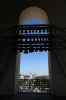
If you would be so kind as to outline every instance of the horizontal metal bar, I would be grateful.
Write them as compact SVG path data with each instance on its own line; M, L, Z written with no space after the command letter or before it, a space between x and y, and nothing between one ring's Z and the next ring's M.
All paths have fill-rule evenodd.
M34 44L37 43L35 44L41 43L39 44L43 43L47 43L54 44L56 43L53 41L17 41L15 42L15 41L11 43L22 44ZM55 41L59 44L64 43L66 43L65 41Z
M50 46L48 45L44 46L46 45L18 45L16 46L18 47L26 47L24 48L31 47L45 47L43 46L48 47ZM15 46L17 45L11 45L14 46Z
M23 49L21 48L15 48L17 49L11 48L14 50L50 50L48 49L53 50L57 50L57 48L51 48L47 47L49 48L44 48L42 49L38 48L34 48L30 49L32 48L26 48L28 49L24 48ZM58 48L61 50L66 50L66 48Z
M16 35L13 35L12 38L15 37L13 38L20 37L40 37L38 36L43 37L41 36L46 37L53 37L55 35L51 34L20 34Z
M25 25L17 25L17 27L28 26L49 26L53 27L53 25L49 24L29 24Z
M22 44L34 44L37 43L35 44L41 43L39 44L44 43L42 44L47 43L54 43L50 41L24 41L20 42L22 41L16 41L18 42L13 42L11 43Z
M54 34L56 35L52 34L21 34L15 35L17 34L13 35L4 35L2 36L1 34L0 38L2 39L3 38L11 38L9 37L14 38L19 38L17 39L22 38L29 38L27 37L32 38L30 37L34 38L36 37L39 38L43 38L41 37L46 38L51 38L55 36L57 37L55 38L60 37L58 38L66 37L65 33L63 36L63 34L59 35L61 34Z
M35 34L30 33L30 34L25 33L23 34L19 34L15 36L53 36L55 35L53 34L39 34L33 33ZM16 35L12 35L14 36Z
M19 45L15 46L17 45L13 45L11 46L15 47L19 48L17 47L26 48L39 48L37 47L42 48L50 47L53 48L51 47L55 48L55 46L53 45ZM66 48L65 46L64 48Z
M25 46L21 47L23 46L13 47L16 48L23 48L21 49L27 48L25 49L29 48L27 49L32 48L37 49L37 48L41 49L39 48L57 48L53 46L47 46L49 45L45 46L33 46L23 47ZM66 47L58 47L61 48L66 48Z
M48 27L24 27L26 28L22 27L24 28L20 27L18 28L13 28L10 30L19 30L17 31L22 30L45 30L43 31L48 30L49 32L52 31L56 30L56 28Z
M28 27L26 28L31 27L35 27L33 28L38 27L55 27L55 26L48 24L29 24L27 25L23 25L11 26L10 29L23 28L25 28Z
M29 41L25 42L27 41L21 41L23 42L19 41L14 42L16 41L12 42L12 41L9 43L17 45L24 44L25 45L26 44L30 44L28 45L33 44L37 44L35 45L40 44L42 43L43 45L44 43L55 44L55 42L53 41ZM64 43L65 45L66 42L64 41L57 41L56 40L57 44L61 44ZM3 42L1 43L0 44L6 44L10 42Z

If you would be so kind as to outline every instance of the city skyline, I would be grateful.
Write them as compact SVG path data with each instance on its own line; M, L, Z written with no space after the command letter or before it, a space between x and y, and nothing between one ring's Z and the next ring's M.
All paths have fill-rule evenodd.
M46 75L38 75L34 72L30 71L32 74L33 76L35 74L37 76L48 76L48 74ZM28 74L23 73L25 74L20 73L20 75L22 75L26 76ZM29 75L27 76L30 76L30 72Z

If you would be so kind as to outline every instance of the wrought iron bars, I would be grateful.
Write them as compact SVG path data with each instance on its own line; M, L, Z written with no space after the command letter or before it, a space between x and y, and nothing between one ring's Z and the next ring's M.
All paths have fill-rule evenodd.
M24 53L28 53L28 50L30 52L34 52L34 50L39 51L37 50L42 51L44 50L45 51L49 50L49 44L53 44L52 43L53 34L30 34L24 35L26 34L22 35L24 34L20 35L11 36L13 37L11 38L15 40L14 41L12 44L13 47L18 47L14 49L16 50L19 51L17 50L23 51L24 49ZM49 40L50 38L50 42ZM29 41L28 42L28 40L29 40ZM16 41L16 42L15 43L15 41ZM50 46L50 48L51 48L51 47Z
M37 51L38 51L38 50L42 52L44 50L45 51L49 50L49 51L57 47L54 46L54 41L53 37L54 39L54 34L53 34L55 31L55 30L66 33L65 29L66 29L66 28L63 29L64 28L59 28L52 25L46 24L40 24L42 25L38 24L36 25L25 25L11 26L8 28L8 32L9 30L12 34L12 38L11 45L12 45L14 50L15 50L15 51L17 54L19 49L20 52L23 52L24 49L24 53L28 53L28 49L30 53L31 52L34 52L34 50ZM47 33L45 32L53 33L51 34L37 34L40 33ZM1 30L0 32L5 32L3 29L3 31ZM26 34L28 33L32 33L34 34ZM23 41L24 38L25 41ZM6 44L6 42L3 43ZM66 48L61 48L64 49ZM35 32L35 34L33 33ZM6 37L8 37L7 35ZM28 40L29 38L29 42ZM63 42L65 42L64 40Z

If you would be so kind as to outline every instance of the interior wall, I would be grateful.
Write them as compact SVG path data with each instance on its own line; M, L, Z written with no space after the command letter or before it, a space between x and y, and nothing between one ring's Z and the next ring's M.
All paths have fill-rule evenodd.
M0 28L7 28L11 25L18 25L19 23L19 17L21 12L25 9L31 6L36 6L44 10L45 10L45 11L47 14L49 19L49 23L59 27L61 26L62 27L66 26L66 0L49 0L51 1L46 0L40 1L42 0L26 0L28 1L24 0L19 0L21 1L13 0L4 0L0 1ZM58 73L60 73L62 72L59 72L60 71L59 68L60 67L57 62L54 54L53 53L52 51L51 54L50 52L52 62L51 63L49 66L50 69L49 70L51 74L52 81L51 83L52 89L51 93L54 95L58 95L59 96L64 94L65 95L66 95L65 91L66 91L65 87L66 89L65 83L66 85L65 80L63 74L63 73L61 74L57 74L56 76L56 68L57 70L58 68ZM4 74L5 78L6 76L5 81L3 76L4 83L3 81L3 85L1 85L1 89L3 86L6 79L6 85L7 83L7 79L10 83L9 84L12 85L10 84L11 82L10 80L11 74L8 73L10 72L10 68L12 69L11 71L12 73L15 72L16 66L14 66L18 60L15 60L19 57L16 58L16 55L13 55L13 59L16 59L12 62L15 64L11 65L11 63L8 70L9 70L8 72L7 70L7 74ZM63 81L64 81L63 83L61 82L61 83L59 86L58 80L57 82L58 79L59 76L62 82ZM3 54L1 55L5 54L3 52L6 50L4 49L5 50L0 50L0 55ZM14 87L14 85L17 87L18 87L18 83L17 86L15 85L14 81L13 82L13 84L14 82L13 87L11 87L9 86L11 90ZM8 95L8 93L13 94L13 92L9 92L10 90L8 90L7 93ZM66 54L64 51L62 53L64 52L64 58L66 58L65 56ZM15 77L18 78L15 76L11 77L14 78L13 80L16 80L15 79ZM2 66L3 68L4 66L3 64L1 67L0 65L0 71ZM3 90L3 94L7 91L5 89L5 92ZM0 60L1 58L3 56L0 56ZM17 91L15 93L19 92L18 91L18 88ZM19 70L18 73L16 74L19 74ZM6 56L5 60L7 58ZM4 88L6 86L5 84ZM28 12L27 14L29 15ZM61 86L61 88L59 87L60 86ZM13 73L12 75L14 75ZM0 82L2 82L1 80ZM57 81L56 83L55 81L56 81ZM7 86L8 89L8 85ZM58 88L58 92L57 90ZM1 90L0 92L1 94ZM26 15L25 16L26 18Z
M48 24L49 22L47 14L44 10L38 7L34 6L30 7L29 7L25 9L25 10L21 12L19 19L19 25L22 25L23 24L28 20L32 18L36 18L42 21L43 22L45 23L43 24Z

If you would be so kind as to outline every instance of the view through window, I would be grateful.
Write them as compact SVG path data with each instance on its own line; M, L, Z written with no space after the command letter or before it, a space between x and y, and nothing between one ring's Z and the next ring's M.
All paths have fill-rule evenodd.
M26 54L22 53L21 53L20 68L20 79L34 79L35 81L35 78L40 79L38 78L43 79L41 78L47 79L45 78L49 79L48 70L48 51L38 52L40 51L36 52ZM30 19L25 22L24 25L31 24L45 24L43 22L37 19L33 18L34 19ZM23 89L22 93L24 90L24 88L22 87L20 88ZM37 33L32 33L35 34ZM30 34L32 34L31 32ZM25 83L24 84L25 86Z

